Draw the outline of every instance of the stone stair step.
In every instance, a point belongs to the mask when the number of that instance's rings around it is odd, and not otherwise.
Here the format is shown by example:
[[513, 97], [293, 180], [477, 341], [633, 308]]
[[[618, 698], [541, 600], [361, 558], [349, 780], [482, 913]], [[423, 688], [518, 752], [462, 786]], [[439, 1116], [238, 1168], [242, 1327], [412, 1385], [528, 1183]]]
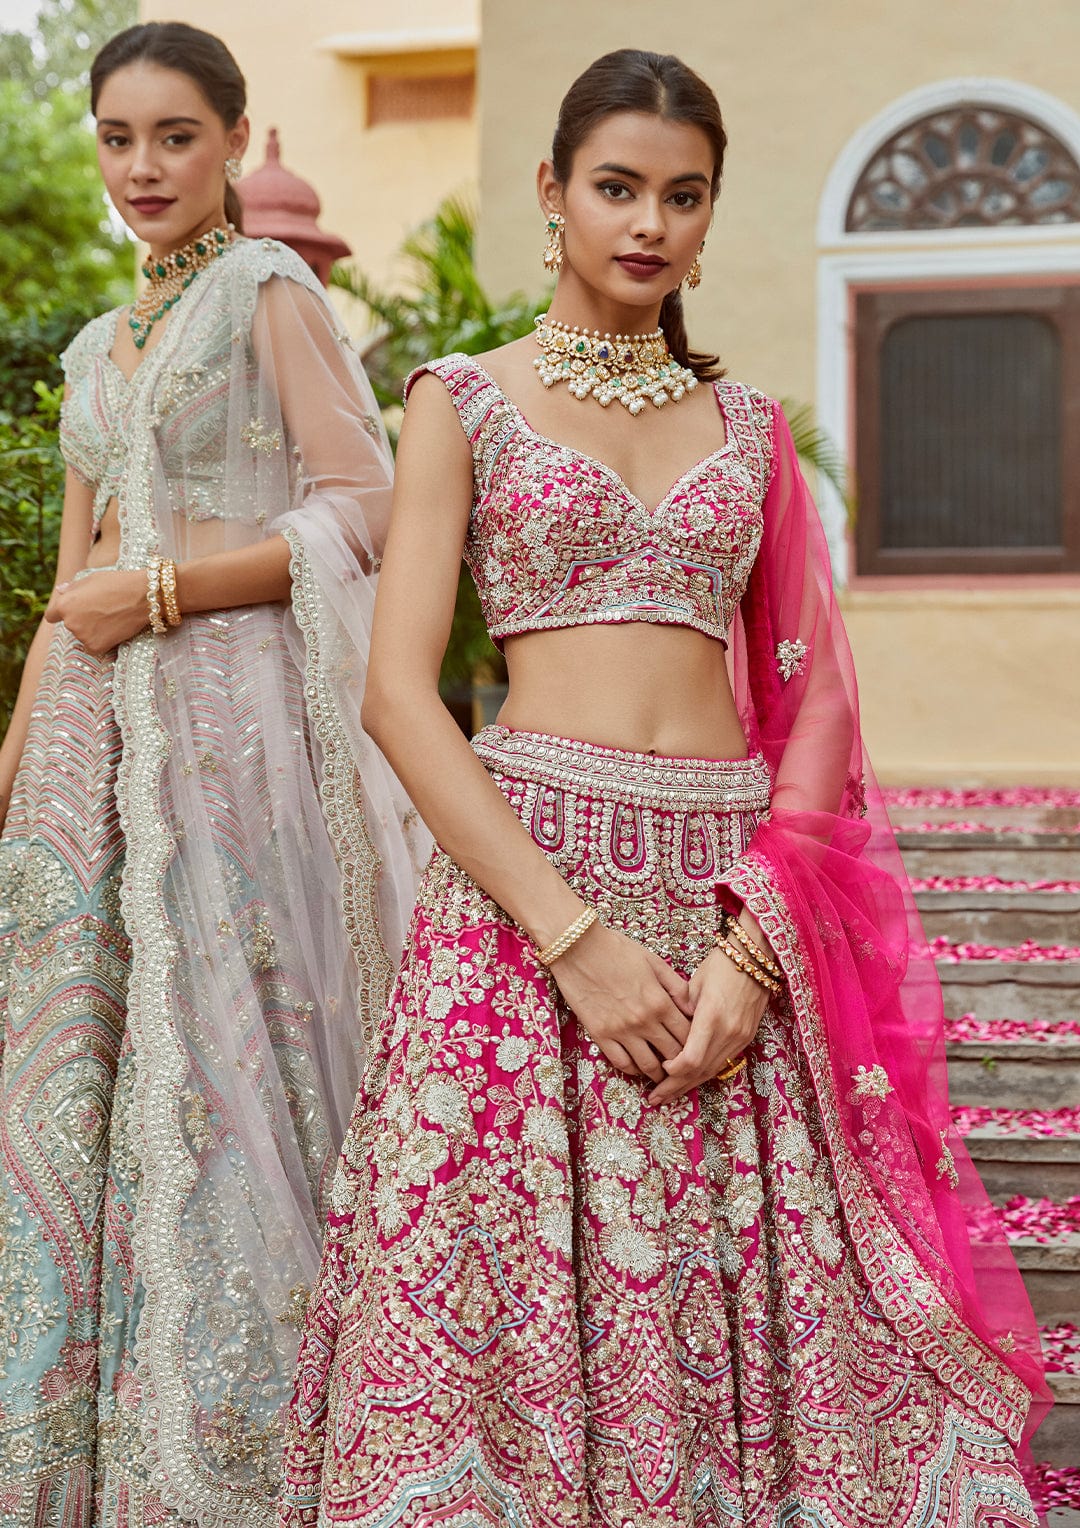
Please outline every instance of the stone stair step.
[[941, 960], [936, 964], [942, 985], [946, 1016], [953, 1017], [976, 1011], [984, 1018], [996, 1018], [1061, 1020], [1080, 1016], [1080, 961], [1006, 961], [984, 960], [957, 961]]
[[1075, 833], [1080, 831], [1080, 806], [1056, 806], [1036, 802], [1014, 805], [978, 804], [958, 800], [948, 805], [890, 804], [888, 810], [891, 823], [897, 832], [933, 823], [947, 831], [950, 823], [985, 824], [989, 829], [1008, 834], [1015, 832], [1042, 833], [1048, 832]]
[[1080, 893], [1048, 891], [936, 890], [917, 890], [916, 900], [928, 938], [944, 937], [956, 943], [978, 943], [996, 945], [1015, 945], [1029, 939], [1043, 945], [1068, 944], [1080, 935]]
[[[1034, 1199], [1045, 1197], [1062, 1201], [1075, 1194], [1080, 1184], [1080, 1135], [1036, 1136], [1008, 1133], [981, 1126], [967, 1132], [962, 1138], [990, 1198], [1000, 1204], [1015, 1195], [1024, 1195]], [[1074, 1311], [1080, 1301], [1074, 1296]], [[1080, 1297], [1080, 1282], [1076, 1293]]]
[[[1054, 1509], [1047, 1513], [1047, 1528], [1080, 1528], [1080, 1505], [1076, 1508]], [[1080, 1448], [1074, 1450], [1074, 1458], [1080, 1458]]]
[[1032, 1238], [1023, 1238], [1010, 1243], [1037, 1320], [1043, 1327], [1080, 1319], [1080, 1233], [1041, 1244]]
[[1052, 1373], [1046, 1377], [1054, 1399], [1054, 1406], [1033, 1439], [1032, 1447], [1035, 1457], [1056, 1466], [1076, 1465], [1080, 1460], [1080, 1373]]
[[947, 1043], [949, 1094], [953, 1105], [1044, 1109], [1080, 1106], [1080, 1036], [1070, 1034], [1053, 1041], [995, 1040], [961, 1040]]
[[1080, 880], [1080, 834], [1050, 833], [914, 833], [900, 831], [897, 836], [908, 873], [913, 879], [938, 875], [992, 875], [1004, 880], [1030, 881], [1047, 880]]

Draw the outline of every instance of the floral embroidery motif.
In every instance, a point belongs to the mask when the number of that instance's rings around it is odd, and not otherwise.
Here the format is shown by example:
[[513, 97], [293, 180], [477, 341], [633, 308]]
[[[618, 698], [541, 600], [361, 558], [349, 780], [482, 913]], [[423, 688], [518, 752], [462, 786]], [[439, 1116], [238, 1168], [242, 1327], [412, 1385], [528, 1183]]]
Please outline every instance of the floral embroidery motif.
[[[322, 1498], [341, 1519], [381, 1525], [479, 1521], [533, 1528], [581, 1528], [583, 1503], [595, 1528], [684, 1528], [707, 1521], [778, 1523], [810, 1510], [829, 1521], [914, 1528], [925, 1519], [926, 1496], [966, 1502], [954, 1528], [969, 1528], [991, 1507], [1011, 1528], [1034, 1523], [1003, 1431], [939, 1381], [878, 1299], [856, 1238], [872, 1235], [859, 1204], [841, 1198], [826, 1121], [787, 1000], [767, 1009], [745, 1073], [663, 1109], [646, 1106], [641, 1083], [616, 1071], [564, 1007], [525, 935], [445, 853], [436, 850], [421, 888], [403, 962], [357, 1103], [334, 1183], [323, 1264], [309, 1311], [285, 1442], [284, 1525], [313, 1528]], [[734, 873], [768, 803], [768, 772], [754, 759], [688, 783], [659, 759], [488, 727], [473, 744], [524, 827], [603, 917], [688, 974], [712, 948], [717, 892]], [[894, 1270], [910, 1300], [930, 1297], [898, 1254]], [[877, 1067], [862, 1070], [878, 1109], [889, 1078]], [[798, 956], [776, 935], [798, 995]], [[856, 1416], [869, 1444], [836, 1422]], [[702, 876], [700, 844], [713, 856]], [[393, 1396], [392, 1426], [380, 1421]]]
[[278, 1315], [277, 1319], [298, 1332], [302, 1331], [305, 1318], [311, 1296], [311, 1290], [307, 1285], [297, 1284], [290, 1289], [288, 1299], [284, 1308]]
[[253, 419], [241, 432], [241, 438], [251, 449], [267, 454], [272, 454], [281, 449], [283, 444], [281, 431], [276, 428], [270, 428], [261, 416]]
[[856, 1071], [853, 1093], [856, 1098], [873, 1097], [882, 1100], [895, 1090], [883, 1065], [876, 1064], [869, 1069], [860, 1065]]
[[785, 683], [803, 671], [804, 661], [809, 650], [806, 644], [797, 639], [784, 639], [778, 646], [776, 654], [777, 667]]
[[960, 1181], [953, 1152], [947, 1144], [947, 1132], [943, 1129], [940, 1133], [940, 1139], [942, 1154], [936, 1165], [936, 1173], [939, 1178], [946, 1177], [953, 1189], [958, 1188]]
[[495, 641], [515, 633], [591, 623], [641, 621], [686, 625], [724, 641], [735, 610], [744, 593], [762, 535], [762, 506], [772, 466], [772, 405], [763, 395], [731, 382], [715, 384], [727, 431], [726, 444], [683, 473], [661, 502], [651, 509], [638, 500], [610, 467], [535, 433], [487, 374], [467, 357], [454, 355], [427, 367], [445, 381], [473, 447], [476, 492], [464, 551], [479, 592], [489, 633]]

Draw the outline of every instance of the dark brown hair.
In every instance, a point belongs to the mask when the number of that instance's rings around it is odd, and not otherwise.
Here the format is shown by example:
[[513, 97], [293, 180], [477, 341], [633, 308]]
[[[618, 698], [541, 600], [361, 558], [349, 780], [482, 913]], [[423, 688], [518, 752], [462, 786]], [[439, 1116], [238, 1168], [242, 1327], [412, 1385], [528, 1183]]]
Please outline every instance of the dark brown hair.
[[[699, 127], [712, 144], [714, 163], [709, 196], [714, 203], [719, 192], [727, 139], [718, 102], [710, 87], [676, 56], [623, 48], [600, 57], [574, 81], [561, 103], [552, 146], [552, 161], [556, 179], [564, 186], [569, 178], [575, 151], [600, 121], [616, 112], [640, 112]], [[681, 294], [677, 290], [664, 298], [659, 319], [673, 357], [704, 381], [723, 375], [717, 356], [690, 351], [684, 320]]]
[[[237, 63], [224, 43], [214, 35], [181, 22], [147, 22], [124, 30], [109, 40], [96, 55], [90, 70], [91, 112], [96, 115], [99, 96], [106, 81], [117, 70], [136, 62], [149, 62], [187, 75], [199, 88], [207, 102], [229, 131], [246, 110], [246, 83]], [[236, 189], [227, 182], [223, 207], [227, 220], [242, 232], [242, 207]]]

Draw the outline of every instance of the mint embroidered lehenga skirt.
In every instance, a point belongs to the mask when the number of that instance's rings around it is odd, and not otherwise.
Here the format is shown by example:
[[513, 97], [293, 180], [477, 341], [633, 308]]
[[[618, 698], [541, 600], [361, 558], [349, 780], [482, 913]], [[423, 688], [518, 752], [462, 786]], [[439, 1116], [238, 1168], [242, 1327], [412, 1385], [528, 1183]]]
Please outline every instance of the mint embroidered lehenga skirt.
[[[140, 1059], [127, 999], [134, 953], [120, 903], [130, 910], [141, 889], [125, 881], [126, 845], [116, 796], [122, 761], [121, 730], [114, 705], [114, 660], [94, 658], [60, 625], [51, 642], [0, 847], [0, 977], [2, 981], [2, 1062], [0, 1066], [0, 1522], [7, 1528], [174, 1528], [197, 1518], [170, 1505], [149, 1465], [144, 1424], [152, 1404], [158, 1418], [182, 1425], [145, 1383], [147, 1282], [139, 1229], [145, 1208], [140, 1090], [147, 1088], [148, 1064]], [[210, 1312], [183, 1329], [183, 1357], [198, 1374], [198, 1395], [211, 1419], [199, 1437], [222, 1481], [255, 1479], [228, 1523], [267, 1523], [273, 1516], [285, 1375], [274, 1392], [261, 1329], [251, 1315], [246, 1267], [230, 1253], [211, 1206], [204, 1231], [176, 1230], [197, 1269]], [[235, 756], [236, 740], [204, 697], [230, 694], [249, 735], [244, 699], [254, 686], [241, 641], [229, 641], [257, 613], [191, 618], [195, 699], [185, 710], [189, 733], [182, 744], [213, 781], [215, 818], [236, 928], [253, 931], [253, 965], [261, 974], [262, 1014], [283, 1079], [294, 1051], [289, 1037], [302, 1032], [285, 955], [257, 948], [262, 902], [248, 862], [228, 837], [234, 783], [216, 757]], [[253, 1403], [251, 1429], [226, 1434], [235, 1381], [247, 1382], [249, 1366], [257, 1371], [252, 1386], [269, 1410], [264, 1427]], [[295, 724], [298, 751], [306, 748], [300, 675], [282, 668], [281, 703]], [[186, 1121], [194, 1134], [219, 1106], [209, 1088], [197, 1095], [192, 1084]], [[317, 1097], [297, 1069], [296, 1108], [324, 1135]], [[237, 755], [236, 779], [250, 792], [263, 778], [251, 759]], [[251, 1441], [256, 1422], [266, 1436], [266, 1466]], [[205, 1525], [227, 1521], [211, 1512]], [[332, 1141], [319, 1150], [332, 1160]]]
[[[521, 930], [439, 849], [423, 880], [399, 978], [369, 1061], [335, 1181], [320, 1277], [309, 1308], [286, 1442], [283, 1523], [288, 1528], [684, 1528], [811, 1523], [840, 1528], [1034, 1523], [1008, 1437], [944, 1386], [875, 1301], [841, 1193], [799, 1026], [787, 996], [770, 1003], [743, 1071], [665, 1108], [646, 1104], [647, 1082], [616, 1071], [569, 1013]], [[491, 727], [473, 745], [534, 840], [602, 917], [689, 974], [711, 950], [719, 904], [735, 905], [721, 884], [769, 805], [769, 776], [761, 759], [724, 762], [665, 759]]]
[[126, 991], [131, 952], [119, 905], [124, 848], [115, 795], [121, 740], [112, 705], [113, 660], [93, 657], [60, 626], [50, 645], [0, 848], [0, 928], [4, 1015], [0, 1127], [0, 1319], [0, 1521], [77, 1528], [92, 1521], [99, 1390], [111, 1398], [138, 1319], [139, 1291], [130, 1273], [134, 1162], [124, 1143], [123, 1075], [126, 1071]]

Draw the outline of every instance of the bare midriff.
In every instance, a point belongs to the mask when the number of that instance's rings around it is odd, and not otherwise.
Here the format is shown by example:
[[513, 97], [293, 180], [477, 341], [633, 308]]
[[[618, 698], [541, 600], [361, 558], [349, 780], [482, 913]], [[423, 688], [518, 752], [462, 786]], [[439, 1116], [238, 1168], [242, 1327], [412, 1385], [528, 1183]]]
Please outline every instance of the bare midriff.
[[[195, 559], [234, 549], [260, 540], [263, 534], [258, 528], [234, 522], [228, 523], [218, 517], [210, 516], [198, 521], [175, 519], [171, 555], [178, 559]], [[118, 502], [114, 497], [109, 502], [100, 522], [98, 533], [90, 548], [86, 561], [86, 568], [106, 568], [115, 566], [120, 556], [121, 534]]]
[[593, 625], [530, 633], [506, 639], [504, 650], [509, 674], [509, 693], [497, 720], [512, 730], [540, 732], [621, 749], [663, 756], [711, 759], [745, 758], [748, 750], [731, 691], [721, 642], [686, 627], [631, 622], [614, 625]]
[[113, 498], [109, 502], [100, 522], [97, 535], [90, 548], [86, 562], [86, 568], [113, 567], [119, 559], [121, 542], [121, 535], [117, 500]]

